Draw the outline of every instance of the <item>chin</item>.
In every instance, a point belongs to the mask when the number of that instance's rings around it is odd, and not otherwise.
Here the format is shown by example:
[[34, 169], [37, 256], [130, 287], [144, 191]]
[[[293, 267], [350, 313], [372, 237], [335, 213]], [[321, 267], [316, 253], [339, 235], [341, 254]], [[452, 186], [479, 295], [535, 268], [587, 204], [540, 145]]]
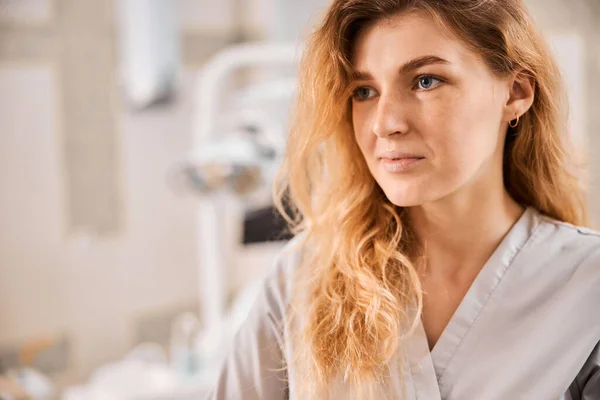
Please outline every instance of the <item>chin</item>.
[[413, 207], [435, 202], [443, 198], [453, 192], [453, 186], [446, 184], [439, 185], [442, 182], [430, 179], [409, 179], [405, 180], [395, 179], [386, 180], [379, 181], [379, 185], [390, 202], [396, 206], [404, 208]]
[[425, 203], [425, 202], [417, 198], [411, 198], [400, 196], [387, 196], [388, 200], [397, 207], [406, 208], [412, 207], [419, 206]]
[[404, 188], [396, 186], [392, 188], [387, 189], [383, 186], [382, 188], [386, 196], [390, 202], [396, 206], [405, 208], [410, 207], [418, 206], [423, 204], [427, 202], [427, 196], [419, 190], [414, 190], [417, 188]]

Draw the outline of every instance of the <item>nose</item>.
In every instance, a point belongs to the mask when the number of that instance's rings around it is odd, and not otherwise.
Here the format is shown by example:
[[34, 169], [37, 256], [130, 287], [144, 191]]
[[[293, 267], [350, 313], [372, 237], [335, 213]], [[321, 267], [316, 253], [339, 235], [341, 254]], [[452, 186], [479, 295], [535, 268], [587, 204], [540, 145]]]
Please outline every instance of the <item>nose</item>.
[[407, 107], [403, 103], [399, 97], [387, 96], [382, 95], [379, 99], [373, 121], [372, 126], [372, 132], [380, 138], [385, 138], [392, 135], [405, 133], [408, 131], [407, 114]]

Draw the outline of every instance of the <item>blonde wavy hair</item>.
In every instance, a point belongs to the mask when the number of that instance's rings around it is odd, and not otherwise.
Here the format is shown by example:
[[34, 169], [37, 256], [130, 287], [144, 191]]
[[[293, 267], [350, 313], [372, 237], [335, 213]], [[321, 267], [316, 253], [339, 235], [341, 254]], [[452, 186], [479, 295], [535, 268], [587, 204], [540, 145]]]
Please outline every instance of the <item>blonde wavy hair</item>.
[[385, 382], [388, 365], [420, 319], [423, 298], [415, 260], [420, 254], [419, 244], [404, 221], [402, 209], [390, 203], [370, 173], [354, 137], [351, 119], [349, 83], [353, 75], [352, 52], [356, 38], [365, 27], [400, 13], [424, 13], [453, 33], [482, 58], [493, 73], [502, 76], [522, 71], [535, 81], [535, 100], [516, 128], [509, 128], [505, 144], [504, 177], [506, 190], [520, 205], [531, 206], [553, 218], [578, 225], [587, 225], [586, 199], [578, 177], [578, 168], [571, 156], [566, 125], [565, 100], [560, 73], [551, 54], [521, 0], [333, 0], [321, 23], [309, 38], [301, 60], [298, 98], [291, 124], [286, 156], [274, 188], [276, 205], [290, 223], [294, 233], [302, 233], [302, 260], [297, 268], [296, 291], [291, 304], [292, 315], [301, 316], [304, 322], [294, 339], [295, 359], [287, 361], [298, 375], [296, 382], [302, 382], [295, 390], [307, 394], [309, 398], [325, 398], [337, 380], [352, 386], [358, 398], [366, 398], [373, 388]]

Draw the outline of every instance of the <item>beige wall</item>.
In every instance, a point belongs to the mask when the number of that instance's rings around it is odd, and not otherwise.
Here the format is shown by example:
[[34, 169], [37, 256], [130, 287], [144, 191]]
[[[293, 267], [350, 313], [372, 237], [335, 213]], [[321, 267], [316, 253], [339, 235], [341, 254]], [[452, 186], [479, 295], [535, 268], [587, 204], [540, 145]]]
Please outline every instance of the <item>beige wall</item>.
[[[118, 230], [106, 233], [73, 227], [69, 219], [69, 166], [65, 159], [65, 127], [70, 120], [81, 118], [63, 105], [78, 101], [87, 101], [94, 96], [84, 78], [75, 89], [65, 95], [64, 83], [76, 77], [61, 75], [60, 60], [49, 50], [50, 60], [27, 56], [0, 62], [0, 201], [0, 312], [0, 349], [47, 336], [66, 335], [71, 344], [70, 368], [56, 378], [62, 383], [77, 381], [86, 377], [93, 368], [119, 358], [136, 343], [139, 321], [163, 312], [197, 306], [198, 292], [196, 263], [194, 198], [173, 192], [166, 184], [169, 171], [189, 151], [192, 97], [199, 53], [194, 51], [182, 74], [178, 100], [170, 106], [143, 113], [133, 113], [123, 107], [116, 87], [105, 87], [110, 102], [102, 106], [114, 111], [108, 119], [94, 119], [94, 133], [113, 136], [115, 143], [109, 161], [117, 164]], [[198, 36], [186, 41], [198, 45], [203, 35], [225, 42], [232, 25], [227, 2], [180, 0], [185, 32]], [[52, 29], [52, 1], [27, 0], [9, 14], [1, 15], [5, 28]], [[233, 258], [245, 260], [229, 284], [236, 287], [267, 265], [277, 246], [272, 246], [265, 251], [255, 248], [246, 249]], [[93, 39], [110, 45], [113, 35], [110, 24], [96, 23]], [[114, 75], [114, 71], [103, 70], [95, 66], [92, 74]], [[18, 53], [18, 49], [0, 45], [0, 53]], [[41, 34], [39, 42], [42, 47], [46, 41]], [[64, 96], [79, 96], [75, 100]]]
[[[546, 34], [550, 35], [563, 34], [581, 36], [584, 46], [583, 50], [584, 54], [583, 70], [584, 76], [580, 78], [584, 85], [581, 89], [581, 97], [584, 103], [580, 105], [583, 110], [570, 110], [575, 113], [582, 112], [583, 118], [581, 122], [585, 135], [583, 143], [587, 152], [590, 179], [589, 196], [590, 214], [594, 227], [600, 228], [600, 135], [598, 135], [600, 128], [600, 79], [596, 78], [600, 75], [600, 29], [598, 23], [600, 19], [600, 7], [598, 2], [594, 0], [579, 0], [575, 1], [555, 0], [526, 0], [538, 23]], [[562, 59], [558, 61], [567, 64], [568, 60]]]
[[[133, 116], [119, 111], [117, 129], [121, 144], [124, 219], [119, 232], [108, 237], [100, 237], [84, 232], [69, 232], [65, 217], [67, 205], [64, 200], [65, 175], [60, 152], [60, 119], [67, 116], [58, 112], [57, 95], [59, 84], [51, 69], [40, 66], [0, 66], [0, 119], [4, 128], [0, 140], [0, 218], [3, 228], [0, 233], [0, 344], [11, 344], [43, 335], [67, 334], [73, 342], [73, 370], [84, 373], [92, 366], [117, 358], [130, 346], [135, 337], [135, 318], [151, 311], [194, 302], [196, 296], [193, 200], [177, 196], [165, 186], [166, 171], [188, 148], [189, 96], [170, 109], [150, 115]], [[186, 74], [187, 87], [191, 86], [192, 74]]]

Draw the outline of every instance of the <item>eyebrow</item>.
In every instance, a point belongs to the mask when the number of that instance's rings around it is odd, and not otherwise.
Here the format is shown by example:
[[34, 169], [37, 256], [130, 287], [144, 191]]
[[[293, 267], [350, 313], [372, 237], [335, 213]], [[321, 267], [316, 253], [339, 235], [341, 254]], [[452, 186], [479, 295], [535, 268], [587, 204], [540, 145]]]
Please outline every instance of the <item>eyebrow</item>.
[[[452, 63], [444, 59], [437, 56], [429, 55], [425, 56], [419, 57], [405, 63], [399, 69], [399, 74], [406, 74], [410, 72], [418, 69], [428, 65], [441, 64], [447, 65]], [[353, 75], [353, 80], [372, 80], [373, 78], [371, 74], [367, 72], [363, 71], [356, 71]]]

